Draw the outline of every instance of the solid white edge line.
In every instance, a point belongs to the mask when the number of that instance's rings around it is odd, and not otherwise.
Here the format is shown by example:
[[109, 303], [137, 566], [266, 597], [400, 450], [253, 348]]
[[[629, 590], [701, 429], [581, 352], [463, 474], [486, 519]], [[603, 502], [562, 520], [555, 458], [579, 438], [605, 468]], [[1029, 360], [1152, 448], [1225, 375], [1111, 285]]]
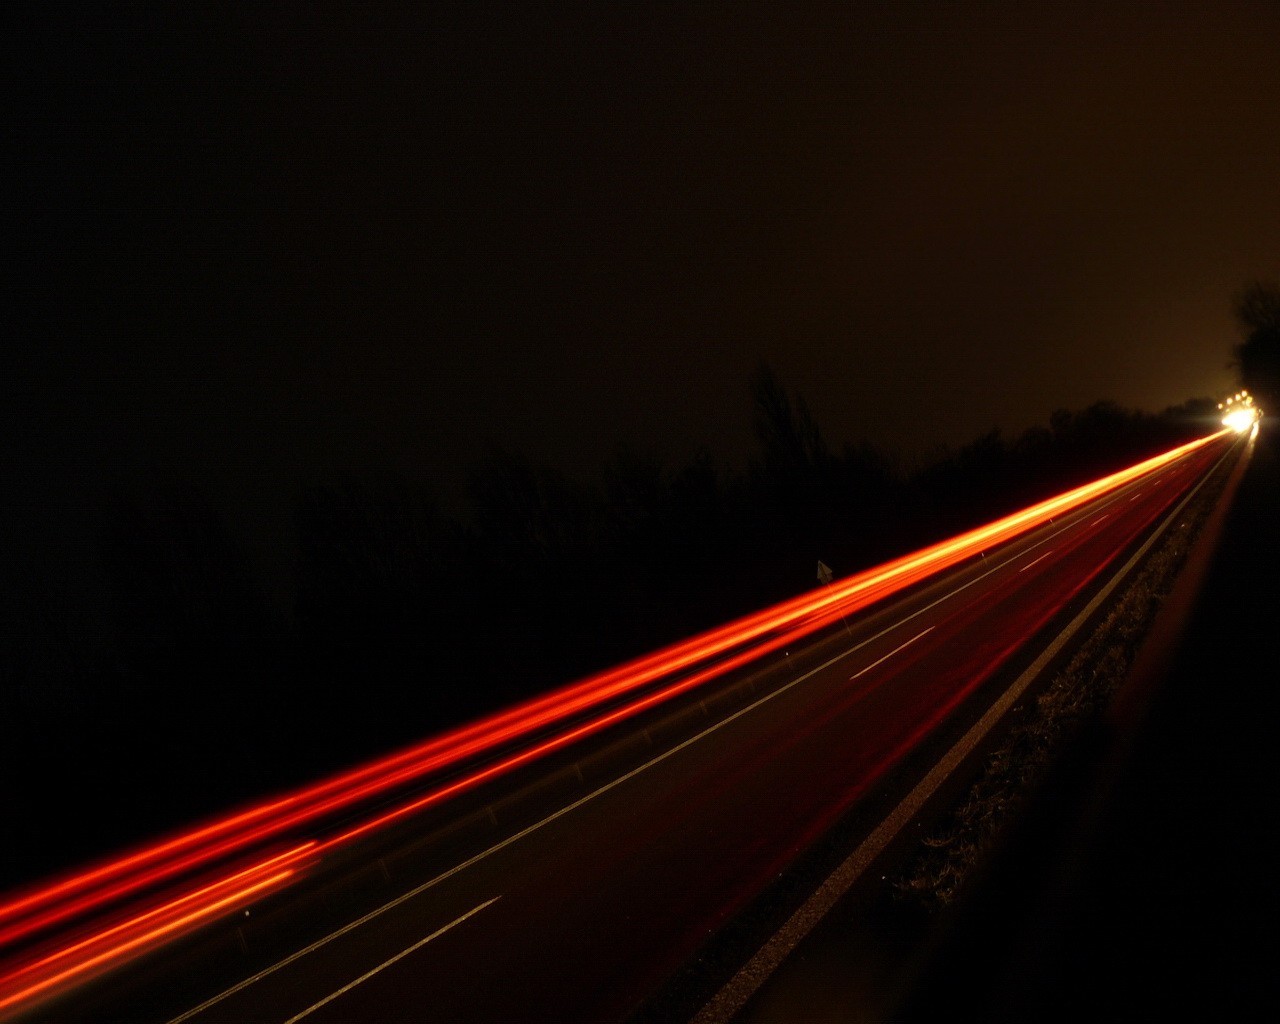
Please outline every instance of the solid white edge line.
[[395, 955], [287, 1020], [283, 1024], [296, 1024], [319, 1009], [348, 992], [455, 927], [494, 903], [502, 897], [495, 897], [476, 907]]
[[[381, 915], [558, 819], [716, 731], [720, 728], [826, 669], [1002, 569], [1027, 552], [1041, 546], [1080, 524], [1086, 514], [1084, 508], [1070, 512], [1076, 519], [967, 582], [837, 655], [789, 683], [769, 692], [756, 701], [660, 755], [439, 875], [239, 982], [170, 1020], [166, 1024], [182, 1024], [222, 1001]], [[1119, 500], [1118, 495], [1100, 507], [1105, 507]]]
[[853, 675], [849, 677], [849, 681], [855, 680], [878, 666], [909, 646], [934, 629], [934, 627], [930, 626], [918, 634]]
[[[1014, 559], [1009, 559], [849, 648], [789, 683], [770, 692], [752, 704], [628, 773], [608, 783], [567, 806], [409, 891], [250, 976], [170, 1020], [166, 1024], [182, 1024], [222, 1001], [427, 890], [550, 823], [722, 727], [740, 715], [750, 711], [897, 629], [906, 623], [1007, 566]], [[1046, 542], [1072, 526], [1066, 526], [1032, 547]]]
[[788, 920], [692, 1019], [691, 1024], [727, 1024], [807, 935], [853, 885], [889, 843], [908, 824], [938, 788], [994, 726], [1157, 541], [1227, 457], [1229, 448], [1139, 549], [1020, 676], [875, 829]]

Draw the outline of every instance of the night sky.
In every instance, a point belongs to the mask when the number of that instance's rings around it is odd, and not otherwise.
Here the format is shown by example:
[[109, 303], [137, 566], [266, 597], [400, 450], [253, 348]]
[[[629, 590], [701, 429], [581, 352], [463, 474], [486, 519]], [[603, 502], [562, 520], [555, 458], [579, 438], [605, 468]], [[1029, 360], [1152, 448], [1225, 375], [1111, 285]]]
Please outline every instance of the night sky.
[[180, 4], [86, 13], [70, 3], [5, 17], [4, 151], [5, 342], [0, 360], [6, 533], [48, 540], [87, 518], [115, 481], [150, 465], [180, 467], [262, 521], [282, 519], [294, 484], [345, 467], [390, 466], [456, 490], [463, 466], [496, 444], [580, 472], [625, 444], [673, 463], [700, 449], [739, 460], [751, 445], [746, 379], [762, 359], [805, 396], [832, 442], [865, 439], [909, 455], [998, 426], [1012, 432], [1102, 397], [1151, 410], [1230, 387], [1231, 295], [1251, 279], [1280, 279], [1280, 9], [1273, 4], [703, 5], [409, 5], [411, 11], [282, 2], [237, 15]]

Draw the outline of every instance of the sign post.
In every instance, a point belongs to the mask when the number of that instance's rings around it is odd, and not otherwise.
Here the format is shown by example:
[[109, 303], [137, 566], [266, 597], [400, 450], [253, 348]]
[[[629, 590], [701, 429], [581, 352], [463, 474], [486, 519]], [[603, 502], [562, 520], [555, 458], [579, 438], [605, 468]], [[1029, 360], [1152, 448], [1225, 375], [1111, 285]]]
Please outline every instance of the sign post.
[[[832, 569], [819, 559], [817, 570], [817, 577], [820, 583], [830, 588], [834, 577]], [[841, 619], [847, 632], [851, 637], [851, 630], [842, 610]]]

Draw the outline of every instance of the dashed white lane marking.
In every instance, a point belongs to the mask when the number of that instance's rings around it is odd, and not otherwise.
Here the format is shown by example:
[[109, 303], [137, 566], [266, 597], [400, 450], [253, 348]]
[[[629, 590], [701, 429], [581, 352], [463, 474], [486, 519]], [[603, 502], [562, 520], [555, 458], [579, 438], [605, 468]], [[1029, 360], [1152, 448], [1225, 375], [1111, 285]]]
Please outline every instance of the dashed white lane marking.
[[848, 678], [851, 681], [858, 678], [875, 668], [907, 647], [934, 629], [934, 627], [930, 626], [895, 649]]
[[832, 873], [781, 929], [774, 934], [693, 1018], [691, 1024], [727, 1024], [808, 934], [923, 807], [928, 799], [1043, 671], [1163, 535], [1230, 452], [1216, 462], [1134, 554], [967, 733], [948, 752], [836, 871]]
[[1053, 549], [1051, 549], [1018, 570], [1020, 573], [1029, 569], [1053, 553]]
[[[424, 883], [235, 984], [170, 1020], [167, 1024], [182, 1024], [223, 1001], [387, 912], [564, 816], [722, 728], [731, 722], [786, 692], [845, 658], [1004, 568], [1012, 558], [991, 568], [939, 598], [862, 641], [728, 717], [712, 724], [709, 728], [539, 821]], [[1060, 527], [1042, 539], [1026, 547], [1022, 553], [1035, 549], [1076, 527], [1078, 520]], [[1099, 507], [1107, 508], [1121, 499], [1117, 495]]]
[[502, 897], [494, 897], [440, 928], [374, 968], [285, 1021], [284, 1024], [296, 1024], [316, 1011], [442, 935], [494, 903]]

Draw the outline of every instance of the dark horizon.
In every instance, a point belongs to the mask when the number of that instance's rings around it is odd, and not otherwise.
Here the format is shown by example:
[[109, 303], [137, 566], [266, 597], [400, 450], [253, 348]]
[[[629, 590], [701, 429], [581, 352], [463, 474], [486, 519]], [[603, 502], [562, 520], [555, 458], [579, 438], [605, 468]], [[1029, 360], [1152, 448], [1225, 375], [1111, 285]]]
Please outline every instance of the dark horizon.
[[[686, 957], [753, 900], [791, 886], [775, 869], [851, 813], [874, 817], [882, 781], [918, 793], [907, 772], [991, 716], [1036, 709], [1030, 672], [1055, 672], [1070, 636], [1120, 618], [1104, 604], [1146, 566], [1173, 580], [1200, 524], [1228, 500], [1255, 448], [1270, 469], [1243, 535], [1255, 547], [1273, 524], [1276, 430], [1229, 436], [1215, 400], [1246, 385], [1280, 419], [1280, 6], [1272, 4], [48, 5], [0, 14], [10, 49], [1, 204], [8, 259], [0, 346], [0, 811], [15, 840], [0, 848], [0, 893], [222, 815], [221, 823], [0, 907], [0, 1007], [120, 963], [152, 941], [215, 923], [235, 958], [274, 932], [274, 911], [249, 916], [315, 883], [321, 915], [346, 913], [367, 896], [329, 907], [329, 871], [400, 886], [379, 851], [435, 824], [512, 828], [508, 798], [552, 784], [529, 821], [562, 822], [559, 785], [594, 787], [596, 763], [613, 821], [597, 845], [544, 847], [526, 888], [470, 912], [525, 904], [504, 938], [471, 961], [501, 972], [516, 941], [529, 943], [527, 980], [541, 993], [540, 958], [549, 951], [572, 1000], [592, 995], [580, 966], [599, 956], [615, 966], [647, 944], [634, 986], [672, 968], [667, 910], [689, 943]], [[621, 888], [638, 898], [616, 919], [619, 956], [595, 945], [601, 900], [562, 864], [622, 868]], [[656, 826], [631, 828], [635, 767], [661, 764]], [[434, 745], [278, 802], [278, 795], [421, 741]], [[473, 840], [449, 830], [446, 845], [413, 842], [414, 876]], [[706, 807], [727, 815], [693, 814], [674, 757], [687, 752]], [[1272, 570], [1263, 549], [1234, 548], [1250, 587]], [[645, 837], [659, 874], [618, 837]], [[534, 1006], [515, 988], [485, 983], [487, 994]], [[1096, 656], [1121, 673], [1116, 644], [1098, 642]], [[1147, 622], [1165, 592], [1143, 582]], [[704, 835], [696, 858], [667, 839]]]
[[427, 12], [288, 7], [240, 14], [142, 9], [96, 15], [57, 9], [18, 16], [18, 83], [6, 102], [17, 143], [10, 166], [11, 334], [0, 375], [11, 471], [30, 510], [63, 505], [140, 463], [181, 466], [258, 502], [288, 475], [383, 463], [453, 488], [463, 468], [495, 444], [574, 471], [592, 468], [623, 444], [672, 463], [701, 450], [740, 459], [752, 444], [743, 399], [752, 368], [767, 360], [837, 442], [863, 440], [908, 455], [1000, 427], [1010, 434], [1101, 398], [1149, 411], [1230, 388], [1231, 295], [1250, 280], [1280, 277], [1268, 226], [1278, 222], [1280, 72], [1269, 55], [1278, 14], [1262, 4], [1200, 9], [1142, 4], [1076, 16], [1054, 9], [877, 6], [793, 16], [772, 7], [632, 13], [597, 7], [497, 14], [442, 4]]

